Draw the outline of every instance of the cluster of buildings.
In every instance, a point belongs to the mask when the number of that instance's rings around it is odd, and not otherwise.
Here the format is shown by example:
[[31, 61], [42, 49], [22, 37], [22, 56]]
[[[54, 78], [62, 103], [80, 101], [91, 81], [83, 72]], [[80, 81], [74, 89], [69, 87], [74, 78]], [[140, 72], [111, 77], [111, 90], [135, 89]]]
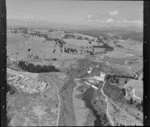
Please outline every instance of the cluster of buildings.
[[27, 92], [31, 94], [31, 93], [35, 93], [43, 91], [46, 86], [46, 83], [42, 81], [38, 81], [28, 77], [21, 75], [23, 76], [18, 75], [20, 76], [16, 75], [18, 76], [15, 75], [14, 77], [8, 77], [8, 83], [9, 81], [10, 85], [13, 85], [17, 87], [22, 90], [22, 91]]
[[21, 79], [19, 82], [19, 87], [25, 92], [33, 93], [38, 92], [39, 92], [43, 91], [46, 85], [46, 83], [41, 81], [37, 81], [32, 79], [28, 77], [25, 77], [25, 79]]
[[[99, 85], [102, 83], [104, 83], [106, 75], [104, 72], [100, 72], [99, 75], [94, 75], [94, 76], [89, 78], [88, 81], [89, 82], [84, 82], [88, 85], [90, 85], [95, 89], [99, 89]], [[88, 74], [90, 74], [92, 70], [92, 69], [91, 67], [88, 71]]]

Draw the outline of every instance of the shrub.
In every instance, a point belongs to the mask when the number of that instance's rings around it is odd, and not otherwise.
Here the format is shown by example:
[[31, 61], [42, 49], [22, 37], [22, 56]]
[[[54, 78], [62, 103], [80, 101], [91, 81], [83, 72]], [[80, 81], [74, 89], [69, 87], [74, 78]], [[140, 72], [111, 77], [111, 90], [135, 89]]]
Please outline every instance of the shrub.
[[23, 61], [19, 61], [18, 66], [22, 68], [21, 69], [25, 70], [29, 72], [36, 73], [50, 72], [59, 72], [59, 69], [55, 68], [55, 66], [51, 65], [45, 65], [43, 66], [39, 65], [35, 65], [31, 63], [27, 64]]

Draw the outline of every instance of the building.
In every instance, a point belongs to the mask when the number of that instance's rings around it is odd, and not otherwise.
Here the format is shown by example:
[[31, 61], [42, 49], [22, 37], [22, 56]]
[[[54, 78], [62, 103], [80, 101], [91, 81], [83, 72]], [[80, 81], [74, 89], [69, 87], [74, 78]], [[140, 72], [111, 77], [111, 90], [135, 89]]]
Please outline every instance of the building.
[[104, 82], [105, 78], [105, 76], [106, 74], [102, 72], [100, 72], [100, 76], [96, 76], [92, 77], [95, 78], [97, 80]]
[[90, 74], [92, 70], [91, 66], [87, 72]]

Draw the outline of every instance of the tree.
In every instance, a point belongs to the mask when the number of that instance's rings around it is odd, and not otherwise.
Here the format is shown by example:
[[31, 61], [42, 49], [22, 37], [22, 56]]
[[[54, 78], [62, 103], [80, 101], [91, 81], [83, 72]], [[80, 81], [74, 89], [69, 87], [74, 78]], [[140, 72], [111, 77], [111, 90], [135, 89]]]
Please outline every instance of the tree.
[[32, 50], [29, 48], [28, 51], [29, 52]]
[[91, 44], [91, 41], [89, 41], [89, 44]]
[[53, 53], [55, 53], [56, 49], [55, 50], [54, 48]]
[[19, 61], [18, 66], [22, 68], [22, 69], [27, 71], [30, 72], [36, 73], [49, 72], [59, 72], [59, 69], [55, 68], [55, 66], [51, 65], [43, 65], [45, 66], [37, 65], [32, 64], [34, 63], [25, 64], [25, 62], [23, 61]]

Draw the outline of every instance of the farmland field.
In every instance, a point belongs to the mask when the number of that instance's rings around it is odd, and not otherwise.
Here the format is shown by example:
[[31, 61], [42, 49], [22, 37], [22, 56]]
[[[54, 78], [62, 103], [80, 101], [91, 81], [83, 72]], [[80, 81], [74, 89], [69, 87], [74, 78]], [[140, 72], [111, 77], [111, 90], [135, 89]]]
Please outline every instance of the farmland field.
[[[142, 42], [135, 42], [131, 45], [131, 39], [128, 44], [128, 40], [121, 41], [117, 40], [117, 44], [121, 45], [121, 47], [116, 46], [116, 39], [112, 40], [99, 40], [94, 37], [82, 34], [80, 30], [80, 34], [76, 34], [60, 31], [46, 31], [38, 30], [41, 34], [37, 34], [37, 30], [32, 29], [26, 28], [27, 33], [23, 33], [22, 29], [18, 29], [14, 32], [12, 29], [8, 31], [7, 49], [8, 53], [7, 59], [9, 64], [8, 73], [8, 84], [11, 90], [12, 84], [15, 88], [12, 96], [10, 91], [8, 97], [11, 102], [8, 108], [10, 125], [52, 125], [66, 126], [73, 125], [78, 125], [82, 126], [87, 125], [97, 126], [102, 125], [121, 125], [119, 124], [130, 125], [134, 124], [141, 125], [142, 123], [142, 109], [141, 105], [143, 96], [143, 80], [138, 76], [142, 75], [142, 56], [140, 55]], [[20, 115], [16, 108], [13, 112], [11, 108], [15, 108], [12, 100], [18, 99], [19, 104], [28, 102], [19, 102], [22, 97], [28, 99], [29, 104], [22, 109], [17, 109], [21, 111]], [[97, 79], [92, 81], [93, 76], [98, 76], [100, 72], [105, 73], [106, 77], [105, 83], [98, 83]], [[98, 93], [91, 87], [89, 81], [91, 81], [93, 86], [97, 86], [99, 84]], [[30, 107], [32, 110], [27, 112], [32, 114], [29, 118], [28, 114], [23, 110], [29, 110]], [[44, 96], [44, 103], [42, 106], [40, 101], [42, 96]], [[48, 73], [48, 71], [50, 66], [56, 68]], [[130, 105], [132, 105], [132, 112], [128, 109]], [[108, 50], [109, 45], [114, 50]], [[128, 117], [132, 120], [127, 119], [123, 119], [123, 117]], [[29, 100], [36, 100], [34, 104]], [[139, 118], [137, 115], [138, 111], [141, 115]], [[27, 82], [21, 78], [26, 77]], [[33, 70], [33, 67], [40, 70]], [[123, 95], [122, 89], [126, 92]], [[131, 99], [135, 101], [131, 104]], [[35, 114], [38, 110], [40, 114]], [[14, 119], [10, 117], [14, 115], [15, 115]], [[93, 70], [89, 73], [90, 68]], [[16, 76], [11, 79], [12, 75]], [[107, 97], [107, 101], [103, 97]], [[93, 95], [88, 97], [88, 94]], [[35, 73], [40, 71], [42, 73]], [[32, 70], [29, 73], [28, 70]], [[36, 81], [32, 81], [33, 78]], [[89, 100], [86, 98], [92, 98]], [[33, 105], [36, 108], [32, 108]], [[88, 122], [89, 119], [92, 122]], [[134, 123], [130, 120], [135, 121]], [[102, 45], [107, 45], [106, 47]], [[32, 34], [29, 32], [32, 31]], [[130, 45], [128, 48], [127, 45]], [[20, 120], [18, 117], [19, 114]]]

